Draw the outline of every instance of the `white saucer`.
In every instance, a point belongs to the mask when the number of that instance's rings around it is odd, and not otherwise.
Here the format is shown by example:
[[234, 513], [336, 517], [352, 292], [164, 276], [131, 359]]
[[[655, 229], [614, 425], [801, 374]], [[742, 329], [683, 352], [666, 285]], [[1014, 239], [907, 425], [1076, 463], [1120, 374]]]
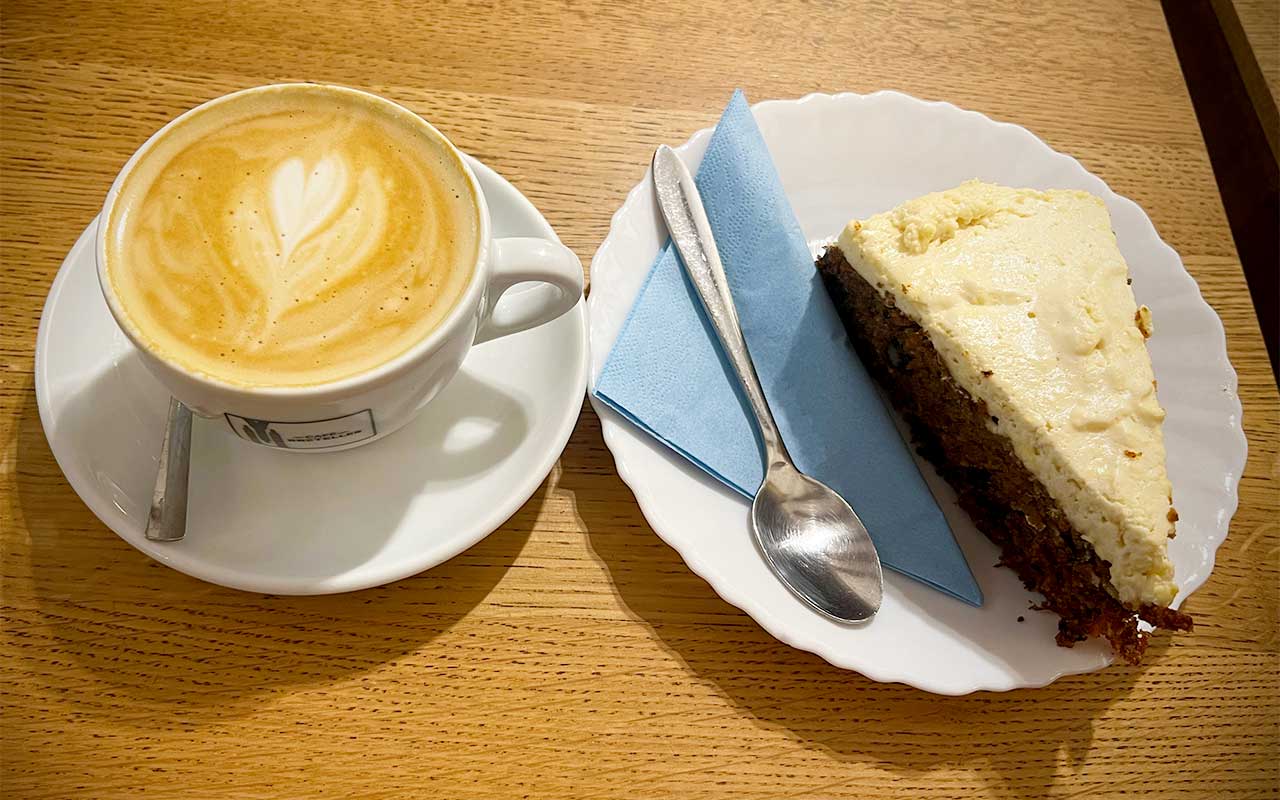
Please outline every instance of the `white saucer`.
[[[356, 590], [400, 579], [436, 565], [467, 549], [504, 523], [537, 489], [561, 453], [580, 413], [585, 386], [587, 353], [583, 304], [551, 323], [474, 348], [457, 376], [415, 421], [382, 441], [344, 452], [304, 455], [278, 452], [235, 439], [207, 420], [198, 420], [194, 430], [188, 532], [184, 542], [153, 544], [143, 537], [168, 402], [167, 392], [152, 378], [110, 316], [97, 284], [92, 242], [96, 219], [68, 254], [52, 286], [42, 314], [36, 346], [35, 385], [41, 420], [52, 450], [67, 479], [89, 508], [123, 539], [162, 563], [200, 579], [239, 589], [276, 594], [320, 594]], [[557, 238], [549, 224], [522, 194], [494, 171], [470, 159], [492, 213], [494, 235]], [[502, 302], [518, 304], [545, 287], [516, 288]]]
[[[1137, 204], [1116, 194], [1074, 159], [1056, 152], [1025, 129], [944, 103], [925, 102], [892, 91], [867, 95], [810, 95], [798, 100], [761, 102], [752, 108], [801, 227], [811, 243], [835, 236], [849, 219], [885, 210], [913, 197], [976, 177], [1015, 186], [1085, 189], [1105, 200], [1139, 300], [1151, 307], [1157, 329], [1148, 346], [1167, 416], [1164, 427], [1169, 471], [1180, 521], [1169, 550], [1181, 589], [1177, 604], [1206, 580], [1237, 504], [1237, 486], [1246, 454], [1235, 373], [1228, 361], [1222, 324], [1178, 259]], [[870, 624], [844, 627], [813, 613], [774, 579], [750, 540], [747, 502], [606, 407], [592, 400], [617, 466], [655, 531], [727, 601], [743, 609], [776, 638], [876, 680], [904, 682], [929, 691], [948, 694], [1042, 686], [1061, 676], [1100, 668], [1113, 660], [1109, 648], [1095, 641], [1065, 649], [1055, 646], [1056, 616], [1027, 609], [1034, 600], [1010, 570], [994, 567], [999, 553], [958, 507], [952, 493], [927, 464], [922, 467], [986, 596], [982, 609], [972, 608], [889, 570], [882, 609]], [[627, 197], [591, 265], [592, 289], [588, 303], [593, 384], [666, 235], [648, 175]], [[704, 128], [677, 149], [691, 166], [700, 163], [712, 131]]]

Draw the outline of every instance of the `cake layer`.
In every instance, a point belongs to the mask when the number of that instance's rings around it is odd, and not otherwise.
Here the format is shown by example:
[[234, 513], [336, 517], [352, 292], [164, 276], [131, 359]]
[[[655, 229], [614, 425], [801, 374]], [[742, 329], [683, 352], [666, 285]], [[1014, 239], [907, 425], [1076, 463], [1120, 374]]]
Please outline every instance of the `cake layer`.
[[1134, 610], [1144, 605], [1167, 606], [1178, 592], [1166, 551], [1174, 520], [1161, 428], [1164, 412], [1157, 401], [1154, 378], [1144, 339], [1151, 329], [1148, 311], [1137, 308], [1106, 209], [1100, 200], [1084, 192], [1013, 189], [974, 181], [911, 201], [891, 211], [849, 224], [838, 239], [839, 249], [857, 274], [922, 330], [959, 387], [988, 410], [987, 429], [1003, 439], [1065, 515], [1066, 522], [1110, 565], [1109, 581], [1119, 599]]

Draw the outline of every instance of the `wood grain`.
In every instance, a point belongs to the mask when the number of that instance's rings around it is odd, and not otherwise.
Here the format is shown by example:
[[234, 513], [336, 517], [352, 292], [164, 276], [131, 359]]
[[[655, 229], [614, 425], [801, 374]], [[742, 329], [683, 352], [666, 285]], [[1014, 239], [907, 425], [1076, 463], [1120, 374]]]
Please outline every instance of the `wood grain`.
[[[1276, 795], [1280, 758], [1278, 440], [1280, 405], [1206, 156], [1158, 3], [807, 2], [660, 4], [614, 2], [376, 3], [162, 3], [5, 2], [0, 47], [0, 442], [0, 521], [3, 567], [1, 782], [11, 798], [436, 796], [453, 798], [1076, 797], [1244, 798]], [[495, 535], [444, 565], [393, 585], [339, 597], [289, 598], [244, 594], [201, 583], [152, 562], [103, 528], [68, 487], [45, 444], [32, 391], [33, 345], [43, 298], [63, 256], [95, 212], [116, 170], [149, 133], [177, 112], [228, 90], [281, 79], [336, 81], [383, 93], [421, 112], [529, 195], [586, 263], [656, 143], [677, 142], [714, 120], [735, 85], [757, 100], [820, 91], [895, 89], [946, 100], [1027, 126], [1145, 207], [1225, 322], [1251, 446], [1239, 511], [1210, 581], [1189, 600], [1197, 631], [1153, 646], [1144, 665], [1064, 679], [1045, 689], [947, 699], [870, 681], [778, 643], [713, 593], [650, 530], [615, 471], [595, 417], [587, 409], [559, 463], [539, 492]]]

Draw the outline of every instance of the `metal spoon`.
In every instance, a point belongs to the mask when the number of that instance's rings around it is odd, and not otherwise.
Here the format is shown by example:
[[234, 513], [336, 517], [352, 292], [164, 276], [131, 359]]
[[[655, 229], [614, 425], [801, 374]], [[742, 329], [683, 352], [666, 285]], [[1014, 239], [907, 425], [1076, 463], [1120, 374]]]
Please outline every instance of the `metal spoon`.
[[175, 399], [171, 398], [166, 429], [161, 449], [152, 503], [144, 535], [149, 540], [163, 542], [181, 541], [185, 536], [187, 509], [192, 415], [190, 409]]
[[869, 620], [879, 609], [883, 593], [883, 577], [879, 557], [865, 528], [850, 506], [832, 489], [796, 469], [784, 445], [761, 388], [738, 322], [736, 310], [701, 199], [691, 174], [672, 148], [661, 146], [653, 158], [653, 176], [659, 204], [671, 236], [754, 412], [765, 450], [767, 472], [752, 505], [752, 518], [755, 541], [773, 572], [796, 595], [817, 610], [840, 622]]

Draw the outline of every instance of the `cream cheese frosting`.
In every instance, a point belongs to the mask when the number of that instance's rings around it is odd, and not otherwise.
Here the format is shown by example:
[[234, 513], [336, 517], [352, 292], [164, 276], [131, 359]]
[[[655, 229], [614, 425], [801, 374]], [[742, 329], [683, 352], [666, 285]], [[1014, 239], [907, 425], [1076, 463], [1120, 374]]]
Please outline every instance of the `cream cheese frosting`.
[[925, 331], [959, 385], [986, 405], [993, 418], [988, 427], [1009, 439], [1019, 458], [1048, 491], [1077, 530], [1111, 566], [1111, 579], [1118, 597], [1132, 608], [1147, 602], [1167, 607], [1177, 593], [1166, 543], [1174, 532], [1161, 424], [1164, 419], [1145, 342], [1152, 325], [1149, 309], [1137, 307], [1105, 206], [1100, 199], [1081, 191], [1016, 189], [973, 181], [947, 191], [927, 195], [865, 220], [849, 222], [837, 244], [855, 270]]

